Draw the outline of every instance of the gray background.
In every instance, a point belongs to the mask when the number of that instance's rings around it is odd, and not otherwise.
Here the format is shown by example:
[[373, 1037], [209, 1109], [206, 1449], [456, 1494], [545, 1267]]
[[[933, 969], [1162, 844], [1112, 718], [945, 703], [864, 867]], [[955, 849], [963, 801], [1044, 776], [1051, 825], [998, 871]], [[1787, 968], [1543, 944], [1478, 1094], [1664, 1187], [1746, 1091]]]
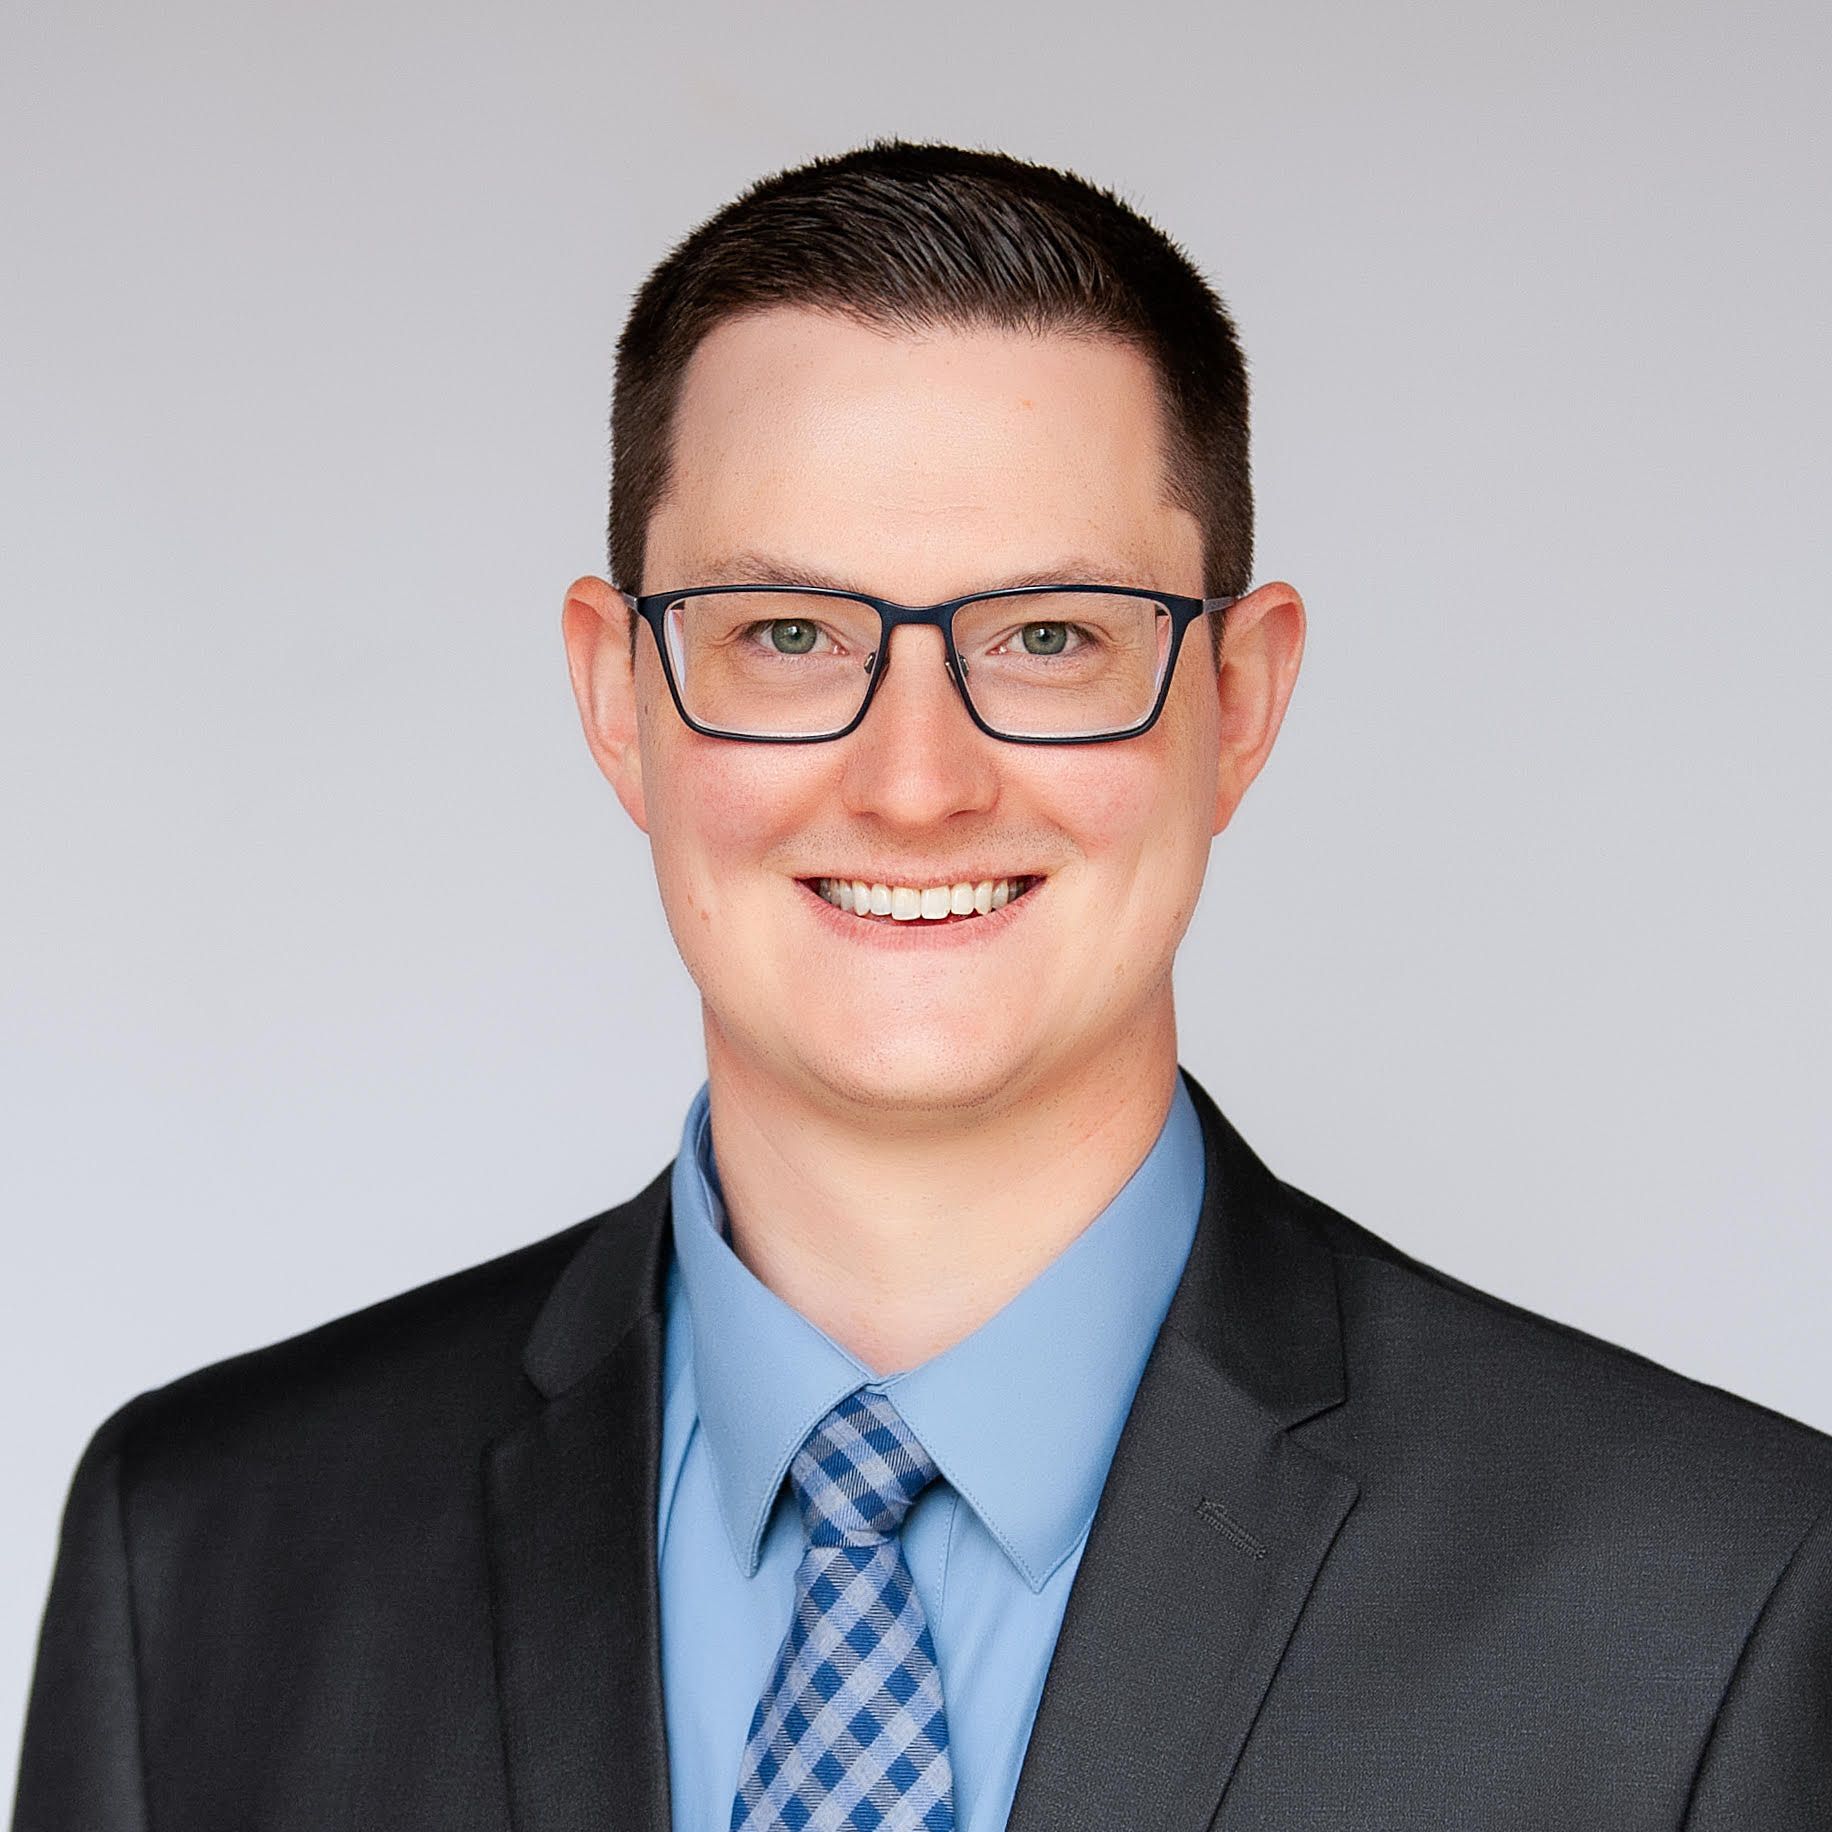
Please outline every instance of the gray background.
[[695, 997], [664, 928], [644, 846], [589, 761], [564, 678], [557, 606], [571, 576], [599, 568], [610, 350], [632, 287], [670, 243], [754, 176], [886, 132], [955, 139], [1071, 165], [1118, 189], [1181, 238], [1236, 311], [1254, 371], [1262, 578], [1290, 578], [1313, 617], [1304, 671], [1276, 753], [1215, 858], [1179, 967], [1182, 1055], [1277, 1171], [1447, 1271], [1786, 1412], [1832, 1428], [1827, 832], [1828, 176], [1825, 10], [1802, 5], [1004, 7], [277, 4], [51, 5], [8, 7], [0, 50], [5, 335], [0, 340], [0, 858], [6, 1481], [0, 1484], [0, 1727], [17, 1724], [64, 1485], [87, 1432], [132, 1392], [558, 1229], [636, 1190], [665, 1162], [702, 1067]]

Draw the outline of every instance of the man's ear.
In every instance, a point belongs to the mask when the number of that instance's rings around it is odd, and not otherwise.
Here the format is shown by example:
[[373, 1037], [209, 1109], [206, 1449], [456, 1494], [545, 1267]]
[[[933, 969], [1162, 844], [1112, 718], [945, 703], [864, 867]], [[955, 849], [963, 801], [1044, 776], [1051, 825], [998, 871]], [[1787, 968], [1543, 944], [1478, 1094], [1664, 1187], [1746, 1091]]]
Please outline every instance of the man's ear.
[[1213, 834], [1219, 834], [1227, 825], [1270, 752], [1296, 682], [1304, 646], [1306, 618], [1302, 599], [1290, 585], [1276, 581], [1260, 586], [1225, 611], [1217, 689], [1220, 699], [1219, 756]]
[[567, 592], [562, 614], [562, 630], [571, 682], [588, 745], [600, 769], [639, 828], [648, 831], [637, 715], [637, 697], [630, 637], [631, 612], [615, 588], [599, 577], [587, 576], [576, 580]]

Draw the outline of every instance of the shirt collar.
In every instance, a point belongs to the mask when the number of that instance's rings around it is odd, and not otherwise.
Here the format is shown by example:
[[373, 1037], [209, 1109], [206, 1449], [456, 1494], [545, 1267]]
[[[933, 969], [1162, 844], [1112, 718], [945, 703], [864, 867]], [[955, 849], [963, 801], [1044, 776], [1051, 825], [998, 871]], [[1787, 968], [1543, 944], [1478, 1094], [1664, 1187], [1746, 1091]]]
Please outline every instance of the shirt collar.
[[757, 1279], [730, 1247], [710, 1128], [709, 1088], [703, 1083], [689, 1108], [671, 1178], [671, 1227], [679, 1285], [691, 1323], [693, 1386], [729, 1543], [741, 1572], [754, 1575], [770, 1514], [790, 1462], [814, 1425], [840, 1400], [864, 1385], [887, 1393], [940, 1469], [1035, 1592], [1078, 1543], [1091, 1522], [1132, 1398], [1193, 1242], [1203, 1192], [1204, 1152], [1199, 1119], [1180, 1072], [1167, 1117], [1149, 1153], [1101, 1214], [1027, 1286], [969, 1336], [915, 1368], [880, 1377]]

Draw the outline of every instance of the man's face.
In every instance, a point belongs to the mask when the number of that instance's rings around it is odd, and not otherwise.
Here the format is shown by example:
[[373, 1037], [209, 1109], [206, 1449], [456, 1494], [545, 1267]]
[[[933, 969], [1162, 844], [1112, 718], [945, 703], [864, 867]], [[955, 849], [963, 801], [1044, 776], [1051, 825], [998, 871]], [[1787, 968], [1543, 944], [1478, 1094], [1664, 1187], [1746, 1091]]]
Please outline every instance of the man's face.
[[[900, 627], [866, 720], [843, 740], [806, 744], [750, 744], [696, 735], [675, 714], [651, 634], [641, 630], [631, 679], [621, 604], [596, 581], [580, 581], [566, 609], [569, 656], [595, 754], [650, 842], [667, 920], [704, 1004], [709, 1060], [815, 1098], [904, 1115], [909, 1122], [1018, 1103], [1099, 1062], [1130, 1063], [1144, 1037], [1175, 1047], [1169, 995], [1173, 955], [1195, 908], [1210, 845], [1269, 747], [1298, 662], [1303, 610], [1285, 587], [1280, 618], [1283, 646], [1256, 668], [1251, 627], [1234, 706], [1200, 621], [1189, 629], [1161, 718], [1144, 736], [1104, 744], [1006, 744], [976, 729], [944, 668], [940, 631]], [[1114, 342], [972, 330], [893, 335], [804, 308], [776, 308], [721, 324], [694, 353], [678, 410], [672, 487], [651, 520], [643, 591], [745, 581], [764, 563], [909, 603], [927, 603], [1037, 575], [1201, 594], [1198, 524], [1167, 500], [1160, 414], [1148, 360]], [[1038, 881], [1001, 911], [945, 923], [864, 918], [829, 905], [813, 886], [825, 877], [921, 887], [1025, 875]], [[1255, 623], [1252, 599], [1230, 614]]]

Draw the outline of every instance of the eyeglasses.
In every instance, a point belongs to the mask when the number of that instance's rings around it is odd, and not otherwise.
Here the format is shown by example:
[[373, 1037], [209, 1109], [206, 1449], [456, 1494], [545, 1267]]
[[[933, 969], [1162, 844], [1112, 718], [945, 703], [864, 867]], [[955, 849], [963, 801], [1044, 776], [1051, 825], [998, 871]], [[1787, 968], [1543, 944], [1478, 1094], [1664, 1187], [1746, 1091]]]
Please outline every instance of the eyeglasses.
[[859, 725], [889, 667], [891, 631], [901, 623], [937, 627], [943, 634], [946, 668], [976, 726], [990, 737], [1013, 743], [1083, 743], [1135, 737], [1152, 727], [1162, 710], [1184, 633], [1199, 615], [1227, 610], [1235, 597], [1199, 598], [1126, 587], [1086, 584], [1018, 586], [911, 607], [865, 594], [783, 584], [735, 584], [620, 597], [650, 626], [677, 712], [689, 727], [702, 735], [753, 742], [825, 742], [844, 737]]

